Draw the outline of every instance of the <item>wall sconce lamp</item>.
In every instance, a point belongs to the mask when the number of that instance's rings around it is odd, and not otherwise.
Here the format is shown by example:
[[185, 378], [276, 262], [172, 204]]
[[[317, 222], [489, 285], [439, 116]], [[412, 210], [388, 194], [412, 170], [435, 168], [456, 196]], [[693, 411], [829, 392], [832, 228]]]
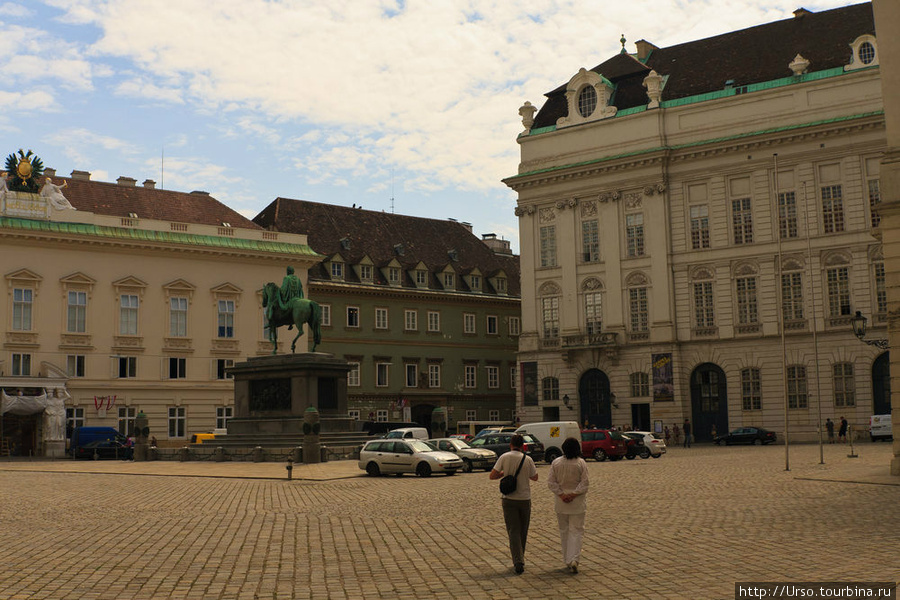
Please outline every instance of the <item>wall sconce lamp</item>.
[[563, 397], [563, 402], [565, 406], [571, 410], [573, 410], [573, 406], [570, 405], [570, 399], [567, 393]]
[[614, 393], [610, 393], [610, 398], [612, 406], [618, 410], [619, 406], [616, 401], [616, 394]]
[[851, 325], [853, 332], [858, 339], [866, 344], [871, 345], [883, 350], [888, 349], [889, 343], [887, 339], [880, 339], [870, 340], [864, 339], [866, 334], [867, 319], [860, 311], [856, 311], [855, 315], [851, 320]]

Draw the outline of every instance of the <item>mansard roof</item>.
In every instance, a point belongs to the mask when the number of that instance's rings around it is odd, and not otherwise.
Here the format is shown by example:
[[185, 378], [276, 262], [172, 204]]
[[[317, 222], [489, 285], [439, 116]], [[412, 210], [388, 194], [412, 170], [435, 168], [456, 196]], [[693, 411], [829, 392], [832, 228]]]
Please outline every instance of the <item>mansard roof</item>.
[[[666, 79], [662, 92], [662, 101], [679, 99], [724, 89], [729, 80], [736, 87], [776, 80], [791, 76], [789, 64], [798, 53], [810, 61], [809, 71], [821, 71], [849, 65], [851, 57], [850, 44], [861, 35], [876, 35], [871, 2], [860, 4], [818, 12], [799, 9], [792, 18], [664, 48], [655, 48], [641, 61], [629, 54], [618, 54], [591, 69], [606, 78], [617, 87], [610, 103], [620, 111], [644, 105], [648, 102], [642, 79], [653, 70]], [[564, 84], [546, 94], [547, 100], [535, 117], [533, 128], [552, 126], [568, 113]]]
[[[520, 296], [518, 256], [496, 254], [464, 225], [456, 221], [432, 219], [278, 197], [253, 219], [256, 224], [270, 230], [307, 235], [309, 247], [326, 257], [338, 254], [349, 264], [356, 265], [368, 257], [376, 267], [375, 284], [387, 284], [378, 269], [385, 268], [393, 261], [407, 271], [424, 262], [432, 275], [429, 279], [429, 288], [441, 290], [443, 285], [434, 274], [443, 271], [448, 263], [459, 276], [477, 269], [488, 279], [501, 270], [506, 273], [509, 296]], [[312, 278], [328, 280], [330, 276], [322, 263], [309, 271]], [[407, 272], [403, 274], [402, 287], [415, 287]], [[344, 281], [357, 281], [352, 269], [345, 269]], [[490, 294], [493, 290], [487, 281], [481, 285], [484, 291]], [[455, 290], [466, 291], [465, 283], [457, 282]]]

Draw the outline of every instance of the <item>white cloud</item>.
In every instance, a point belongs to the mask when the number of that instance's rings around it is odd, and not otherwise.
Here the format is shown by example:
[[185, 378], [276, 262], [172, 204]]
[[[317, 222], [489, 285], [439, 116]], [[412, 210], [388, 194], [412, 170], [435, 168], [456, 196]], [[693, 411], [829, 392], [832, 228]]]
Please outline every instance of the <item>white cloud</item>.
[[9, 2], [0, 5], [0, 16], [14, 18], [23, 18], [30, 17], [33, 13], [30, 9], [20, 4]]
[[115, 88], [115, 93], [119, 95], [177, 104], [183, 104], [182, 90], [175, 88], [167, 88], [161, 87], [142, 78], [133, 78], [119, 83]]
[[23, 92], [8, 92], [0, 90], [0, 110], [5, 111], [25, 112], [30, 111], [44, 111], [56, 108], [55, 101], [53, 95], [44, 91]]
[[63, 155], [70, 159], [78, 170], [88, 170], [93, 172], [92, 166], [103, 164], [103, 153], [114, 152], [120, 155], [135, 155], [139, 149], [129, 142], [110, 136], [102, 135], [83, 128], [66, 128], [46, 135], [43, 142], [57, 147]]

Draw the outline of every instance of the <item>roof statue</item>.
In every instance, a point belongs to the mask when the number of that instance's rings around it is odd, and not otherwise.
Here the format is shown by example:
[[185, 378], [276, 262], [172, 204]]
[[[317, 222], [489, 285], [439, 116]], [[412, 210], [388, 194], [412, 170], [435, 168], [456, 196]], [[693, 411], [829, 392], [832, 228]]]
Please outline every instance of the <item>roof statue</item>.
[[33, 193], [37, 193], [39, 188], [37, 181], [42, 176], [44, 169], [41, 159], [30, 150], [26, 152], [20, 148], [17, 158], [16, 153], [10, 154], [7, 158], [5, 167], [8, 177], [7, 186], [9, 190]]
[[61, 190], [68, 184], [64, 181], [62, 185], [54, 185], [50, 177], [46, 177], [44, 185], [40, 188], [40, 196], [48, 201], [52, 207], [58, 210], [62, 210], [66, 209], [75, 210], [71, 203], [66, 199]]

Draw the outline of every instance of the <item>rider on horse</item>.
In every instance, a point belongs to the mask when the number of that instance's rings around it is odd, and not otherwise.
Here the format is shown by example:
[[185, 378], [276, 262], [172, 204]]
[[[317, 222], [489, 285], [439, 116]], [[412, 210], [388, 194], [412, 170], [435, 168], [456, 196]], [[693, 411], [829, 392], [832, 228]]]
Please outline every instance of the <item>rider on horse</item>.
[[[280, 310], [284, 311], [288, 310], [291, 301], [295, 298], [304, 298], [302, 283], [299, 277], [295, 276], [293, 266], [288, 266], [286, 270], [286, 276], [284, 277], [282, 285], [279, 289], [277, 300]], [[275, 305], [272, 303], [266, 307], [266, 317], [267, 321], [271, 321]], [[288, 330], [292, 329], [294, 325], [290, 324]]]

